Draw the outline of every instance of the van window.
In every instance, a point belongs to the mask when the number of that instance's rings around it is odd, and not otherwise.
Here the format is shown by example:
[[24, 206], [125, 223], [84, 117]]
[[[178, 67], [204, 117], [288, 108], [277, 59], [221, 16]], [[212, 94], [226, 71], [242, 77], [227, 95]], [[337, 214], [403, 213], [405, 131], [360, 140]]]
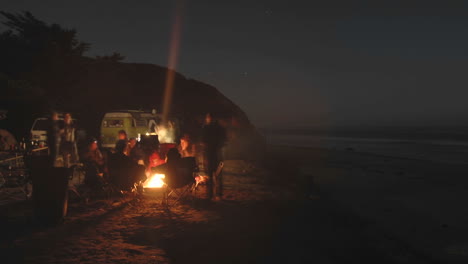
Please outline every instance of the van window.
[[123, 120], [113, 119], [109, 119], [111, 120], [104, 120], [103, 123], [103, 127], [114, 128], [120, 128], [124, 126], [124, 124]]

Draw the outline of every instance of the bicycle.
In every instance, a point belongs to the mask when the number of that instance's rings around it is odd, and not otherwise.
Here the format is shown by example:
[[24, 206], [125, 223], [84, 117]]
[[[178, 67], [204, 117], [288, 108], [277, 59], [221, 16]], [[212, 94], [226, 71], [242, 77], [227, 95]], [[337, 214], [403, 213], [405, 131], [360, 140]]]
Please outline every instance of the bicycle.
[[9, 166], [7, 167], [0, 167], [0, 192], [2, 195], [0, 199], [3, 200], [7, 200], [11, 198], [16, 194], [18, 190], [21, 191], [22, 195], [24, 199], [28, 200], [32, 198], [32, 183], [28, 169], [22, 168], [14, 168]]

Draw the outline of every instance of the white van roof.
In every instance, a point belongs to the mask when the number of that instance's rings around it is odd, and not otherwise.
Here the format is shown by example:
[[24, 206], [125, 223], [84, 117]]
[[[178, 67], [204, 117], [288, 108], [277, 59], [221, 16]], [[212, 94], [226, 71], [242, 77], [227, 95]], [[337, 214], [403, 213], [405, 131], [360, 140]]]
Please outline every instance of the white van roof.
[[129, 113], [121, 112], [113, 112], [109, 113], [106, 113], [104, 116], [104, 118], [114, 118], [119, 117], [117, 118], [127, 117], [131, 117], [133, 116]]

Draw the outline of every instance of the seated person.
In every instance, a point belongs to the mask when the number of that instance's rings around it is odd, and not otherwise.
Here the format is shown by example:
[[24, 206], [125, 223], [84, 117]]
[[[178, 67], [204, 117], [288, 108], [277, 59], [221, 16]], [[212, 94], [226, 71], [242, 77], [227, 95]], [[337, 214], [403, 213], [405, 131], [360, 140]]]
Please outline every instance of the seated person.
[[195, 145], [191, 139], [190, 135], [186, 133], [180, 140], [180, 143], [178, 147], [178, 150], [182, 157], [195, 157], [196, 153]]
[[[145, 154], [144, 154], [143, 150], [140, 145], [135, 138], [130, 138], [128, 142], [127, 148], [128, 156], [133, 160], [139, 164], [142, 162], [143, 162]], [[143, 165], [145, 164], [140, 164]]]
[[82, 156], [83, 163], [85, 166], [85, 184], [91, 187], [95, 187], [102, 186], [104, 182], [103, 181], [103, 175], [105, 171], [105, 163], [104, 158], [98, 147], [97, 140], [93, 138], [88, 144], [86, 151]]
[[159, 143], [158, 136], [156, 135], [150, 135], [148, 136], [142, 136], [140, 143], [140, 147], [142, 151], [142, 153], [144, 157], [144, 162], [147, 167], [149, 164], [149, 158], [153, 153], [159, 149]]
[[172, 188], [179, 188], [184, 186], [190, 183], [194, 182], [193, 173], [195, 167], [186, 166], [189, 164], [188, 160], [193, 158], [182, 158], [177, 149], [173, 148], [168, 151], [166, 158], [166, 163], [162, 165], [152, 168], [152, 172], [164, 174], [165, 176], [165, 181], [168, 186]]
[[124, 151], [127, 145], [125, 140], [119, 140], [116, 145], [116, 152], [110, 156], [109, 161], [109, 182], [113, 184], [121, 190], [126, 191], [131, 191], [134, 186], [140, 182], [146, 180], [145, 172], [144, 166], [138, 164], [129, 157], [124, 154]]
[[152, 168], [154, 168], [165, 163], [166, 163], [166, 161], [160, 158], [158, 151], [153, 151], [153, 152], [148, 158], [148, 164], [146, 172], [147, 172], [147, 176], [150, 172], [151, 173]]

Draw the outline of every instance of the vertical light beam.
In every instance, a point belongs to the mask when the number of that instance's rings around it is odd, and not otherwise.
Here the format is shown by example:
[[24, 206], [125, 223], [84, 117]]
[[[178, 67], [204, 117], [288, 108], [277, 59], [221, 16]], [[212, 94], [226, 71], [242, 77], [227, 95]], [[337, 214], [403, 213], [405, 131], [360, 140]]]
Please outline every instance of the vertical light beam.
[[163, 107], [162, 111], [163, 115], [163, 122], [166, 122], [171, 110], [171, 107], [175, 76], [179, 52], [181, 33], [183, 4], [182, 1], [177, 1], [175, 15], [171, 33], [168, 62], [164, 94], [163, 101]]

